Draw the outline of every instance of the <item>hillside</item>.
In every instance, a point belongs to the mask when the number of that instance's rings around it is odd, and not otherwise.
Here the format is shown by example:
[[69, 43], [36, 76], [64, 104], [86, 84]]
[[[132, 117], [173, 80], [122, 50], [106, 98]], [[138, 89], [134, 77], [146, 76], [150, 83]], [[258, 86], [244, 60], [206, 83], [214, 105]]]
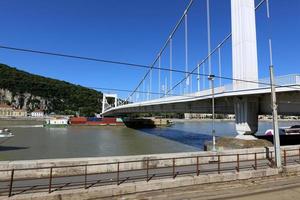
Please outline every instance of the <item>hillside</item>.
[[67, 82], [36, 75], [10, 67], [4, 64], [0, 64], [0, 99], [1, 103], [8, 104], [20, 109], [26, 109], [28, 112], [36, 109], [43, 109], [47, 113], [53, 112], [57, 114], [74, 114], [78, 111], [81, 115], [88, 116], [92, 116], [96, 113], [99, 113], [101, 108], [102, 93], [95, 90], [72, 84]]

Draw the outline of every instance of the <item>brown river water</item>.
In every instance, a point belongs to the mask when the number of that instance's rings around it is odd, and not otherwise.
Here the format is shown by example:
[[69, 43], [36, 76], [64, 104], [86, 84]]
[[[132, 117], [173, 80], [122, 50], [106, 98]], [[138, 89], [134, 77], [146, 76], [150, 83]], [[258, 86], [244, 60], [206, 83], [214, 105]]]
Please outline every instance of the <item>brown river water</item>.
[[[33, 122], [24, 124], [15, 122], [11, 123], [0, 121], [0, 127], [7, 127], [12, 130], [15, 137], [0, 145], [0, 160], [19, 160], [57, 158], [82, 157], [109, 156], [134, 155], [143, 154], [169, 153], [180, 152], [186, 152], [203, 150], [204, 141], [211, 140], [211, 121], [180, 122], [176, 122], [173, 126], [169, 127], [148, 129], [140, 129], [138, 130], [125, 127], [110, 126], [104, 127], [85, 127], [47, 128], [35, 125]], [[216, 124], [216, 132], [217, 136], [235, 136], [234, 126], [234, 122], [230, 121], [218, 121]], [[259, 122], [259, 133], [263, 133], [267, 129], [272, 127], [272, 122]], [[288, 126], [294, 124], [300, 124], [299, 122], [280, 122], [280, 126]]]

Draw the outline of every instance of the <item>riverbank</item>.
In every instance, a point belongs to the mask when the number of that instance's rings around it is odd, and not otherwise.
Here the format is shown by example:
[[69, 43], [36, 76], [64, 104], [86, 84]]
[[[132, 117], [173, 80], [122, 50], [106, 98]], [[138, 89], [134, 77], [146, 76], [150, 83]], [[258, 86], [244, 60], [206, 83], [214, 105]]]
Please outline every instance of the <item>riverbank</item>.
[[[166, 118], [173, 121], [174, 122], [210, 122], [213, 120], [211, 119], [182, 119], [170, 118]], [[279, 122], [299, 122], [300, 125], [300, 119], [296, 120], [297, 119], [278, 119]], [[216, 122], [235, 122], [235, 119], [215, 119]], [[257, 121], [262, 122], [271, 122], [274, 120], [270, 119], [260, 119]]]
[[[25, 117], [23, 118], [0, 118], [0, 126], [19, 125], [43, 125], [43, 124], [45, 120], [44, 118], [35, 118]], [[211, 119], [187, 119], [169, 118], [165, 118], [163, 119], [156, 119], [156, 121], [162, 120], [163, 122], [167, 120], [171, 120], [170, 121], [182, 123], [187, 122], [210, 122], [213, 120]], [[282, 122], [299, 122], [300, 125], [300, 120], [288, 119], [280, 119], [277, 121]], [[232, 119], [215, 119], [216, 122], [233, 122], [236, 120]], [[272, 122], [272, 119], [259, 119], [259, 122]], [[79, 125], [73, 125], [76, 126], [81, 126]], [[113, 125], [110, 126], [114, 126], [114, 123]]]
[[5, 118], [1, 118], [0, 121], [0, 127], [4, 127], [19, 126], [26, 126], [43, 125], [44, 123], [44, 119], [38, 118], [21, 118], [13, 119]]
[[[89, 158], [40, 160], [4, 162], [0, 162], [1, 173], [0, 178], [2, 185], [9, 185], [13, 177], [14, 182], [13, 186], [2, 191], [0, 199], [5, 199], [9, 194], [13, 194], [12, 199], [54, 199], [58, 198], [75, 199], [79, 197], [82, 199], [99, 198], [120, 198], [120, 195], [133, 194], [174, 188], [200, 186], [207, 184], [213, 185], [223, 183], [229, 184], [236, 181], [242, 181], [258, 179], [261, 180], [268, 177], [282, 177], [300, 174], [300, 166], [298, 162], [299, 150], [299, 146], [281, 147], [284, 166], [280, 169], [274, 168], [274, 155], [273, 148], [262, 148], [235, 150], [230, 150], [219, 152], [191, 152], [175, 154], [163, 154], [117, 157]], [[38, 182], [40, 188], [36, 188], [34, 180]], [[13, 168], [13, 175], [15, 176], [11, 176]]]

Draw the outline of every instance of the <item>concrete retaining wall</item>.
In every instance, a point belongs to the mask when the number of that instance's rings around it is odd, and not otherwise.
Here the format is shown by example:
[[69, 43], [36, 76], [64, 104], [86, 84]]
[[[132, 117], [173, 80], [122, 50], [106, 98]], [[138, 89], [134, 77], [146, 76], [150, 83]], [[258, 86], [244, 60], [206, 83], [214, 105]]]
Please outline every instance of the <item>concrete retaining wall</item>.
[[[175, 179], [169, 179], [153, 180], [149, 182], [143, 181], [138, 182], [134, 183], [125, 183], [119, 186], [115, 185], [111, 185], [91, 188], [89, 189], [79, 189], [60, 191], [53, 192], [50, 194], [47, 193], [31, 194], [18, 195], [10, 197], [10, 199], [19, 200], [36, 200], [40, 199], [47, 200], [75, 200], [94, 199], [104, 197], [109, 197], [117, 195], [128, 194], [132, 193], [149, 191], [169, 188], [173, 188], [177, 187], [211, 183], [230, 181], [240, 180], [270, 176], [276, 175], [279, 173], [277, 169], [270, 169], [257, 170], [253, 170], [236, 173], [211, 174], [207, 175], [191, 176], [179, 177]], [[0, 200], [8, 198], [6, 197], [0, 197]]]
[[[125, 162], [132, 161], [129, 163], [120, 163], [120, 170], [138, 169], [145, 168], [146, 166], [147, 159], [150, 159], [149, 164], [150, 167], [161, 167], [172, 166], [172, 158], [176, 158], [176, 165], [183, 165], [196, 164], [197, 160], [196, 157], [199, 156], [199, 163], [207, 163], [212, 160], [214, 155], [221, 155], [221, 162], [230, 161], [236, 161], [237, 157], [236, 154], [249, 154], [247, 155], [240, 155], [240, 161], [250, 159], [254, 159], [254, 153], [262, 153], [257, 155], [257, 159], [266, 158], [267, 154], [266, 148], [253, 148], [251, 149], [229, 150], [218, 152], [193, 152], [181, 153], [159, 154], [146, 155], [126, 156], [103, 157], [85, 158], [52, 159], [34, 160], [12, 161], [0, 161], [0, 170], [11, 169], [37, 168], [82, 165], [87, 165], [104, 163]], [[38, 170], [34, 169], [32, 170], [16, 170], [14, 177], [17, 178], [28, 178], [49, 177], [50, 169], [40, 169]], [[79, 166], [81, 167], [53, 168], [53, 175], [57, 176], [83, 174], [86, 166]], [[89, 173], [112, 172], [117, 170], [117, 164], [112, 164], [108, 165], [102, 165], [88, 166], [87, 171]], [[287, 150], [292, 149], [297, 149], [294, 151], [287, 151], [286, 155], [295, 154], [299, 154], [300, 145], [298, 146], [286, 146], [282, 148]], [[0, 171], [0, 180], [5, 180], [10, 178], [11, 171], [2, 172]], [[181, 158], [183, 157], [195, 157], [193, 158]], [[155, 160], [153, 159], [167, 159], [165, 160]], [[273, 151], [273, 147], [268, 150]]]

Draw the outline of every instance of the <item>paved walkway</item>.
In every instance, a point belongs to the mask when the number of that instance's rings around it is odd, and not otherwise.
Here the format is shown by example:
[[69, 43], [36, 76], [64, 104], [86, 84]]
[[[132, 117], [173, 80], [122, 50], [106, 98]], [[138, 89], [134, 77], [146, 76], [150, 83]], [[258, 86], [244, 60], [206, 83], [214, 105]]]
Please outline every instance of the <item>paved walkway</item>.
[[[137, 171], [128, 171], [119, 173], [119, 178], [117, 178], [117, 173], [91, 174], [86, 177], [86, 187], [88, 188], [106, 185], [117, 185], [117, 181], [119, 184], [138, 181], [146, 181], [147, 177], [146, 170], [139, 170]], [[14, 180], [12, 190], [12, 195], [17, 195], [35, 192], [48, 192], [49, 188], [49, 177], [43, 178], [30, 180], [26, 179], [18, 180]], [[77, 176], [65, 177], [53, 177], [51, 183], [51, 191], [63, 190], [72, 189], [76, 189], [85, 187], [85, 178], [82, 174]], [[165, 167], [167, 168], [150, 169], [148, 177], [149, 181], [156, 179], [169, 178], [173, 177], [173, 167]], [[174, 170], [175, 177], [184, 176], [191, 174], [196, 176], [196, 165], [192, 166], [177, 166]], [[204, 164], [199, 167], [199, 174], [218, 174], [218, 163], [211, 163], [209, 164]], [[224, 163], [220, 165], [220, 173], [229, 172], [236, 172], [236, 162], [230, 162], [228, 163]], [[7, 196], [8, 194], [10, 182], [9, 180], [0, 182], [0, 196]], [[253, 170], [254, 165], [254, 161], [245, 161], [240, 163], [240, 171]], [[257, 169], [265, 169], [270, 167], [270, 162], [265, 159], [263, 160], [257, 160]]]
[[219, 183], [200, 185], [161, 190], [121, 196], [112, 198], [103, 198], [106, 199], [151, 199], [160, 200], [164, 199], [173, 200], [213, 200], [211, 199], [219, 200], [223, 199], [244, 200], [254, 200], [258, 199], [265, 200], [295, 200], [300, 199], [300, 176], [296, 176], [284, 177], [277, 176], [273, 177], [246, 180], [242, 181], [236, 181], [228, 183]]

